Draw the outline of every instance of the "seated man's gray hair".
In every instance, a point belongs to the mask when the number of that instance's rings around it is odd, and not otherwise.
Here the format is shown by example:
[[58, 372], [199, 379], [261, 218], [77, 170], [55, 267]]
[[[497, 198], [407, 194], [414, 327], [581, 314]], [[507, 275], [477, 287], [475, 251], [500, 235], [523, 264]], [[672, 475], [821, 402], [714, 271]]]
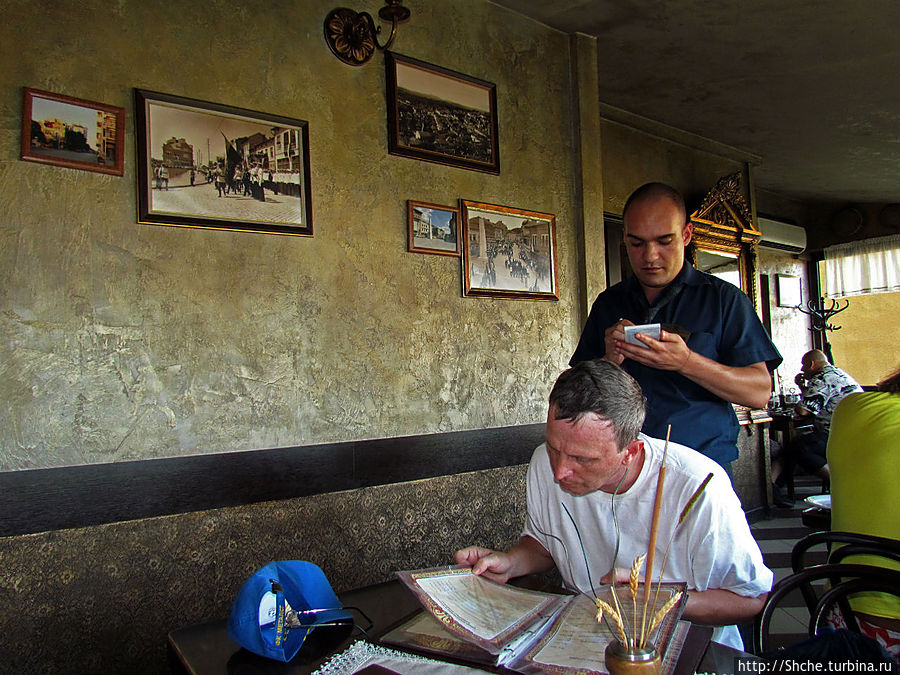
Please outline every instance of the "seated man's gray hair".
[[563, 372], [558, 378], [550, 394], [549, 404], [554, 407], [556, 418], [577, 421], [586, 414], [593, 413], [613, 423], [620, 450], [638, 437], [646, 415], [646, 400], [637, 381], [620, 367], [602, 358], [580, 362]]

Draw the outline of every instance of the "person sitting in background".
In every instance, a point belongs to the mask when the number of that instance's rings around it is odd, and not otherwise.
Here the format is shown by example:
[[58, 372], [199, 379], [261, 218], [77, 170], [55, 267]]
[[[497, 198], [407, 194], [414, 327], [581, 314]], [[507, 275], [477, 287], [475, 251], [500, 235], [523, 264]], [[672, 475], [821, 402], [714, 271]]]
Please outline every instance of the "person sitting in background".
[[[894, 373], [878, 384], [878, 391], [853, 393], [843, 399], [833, 413], [827, 447], [827, 458], [831, 473], [831, 493], [832, 497], [831, 530], [864, 534], [900, 540], [900, 518], [896, 515], [900, 502], [900, 486], [898, 470], [900, 463], [900, 366]], [[894, 595], [870, 595], [852, 602], [863, 632], [878, 641], [896, 658], [900, 658], [900, 601]], [[900, 565], [875, 557], [847, 557], [843, 562], [871, 564], [900, 569]]]
[[807, 420], [812, 422], [812, 428], [793, 440], [784, 451], [773, 459], [772, 471], [777, 505], [787, 505], [780, 491], [785, 481], [782, 472], [786, 453], [807, 472], [828, 481], [830, 474], [826, 458], [826, 449], [833, 412], [840, 401], [849, 394], [862, 391], [861, 387], [849, 374], [830, 364], [822, 351], [815, 349], [804, 354], [801, 361], [801, 372], [794, 378], [801, 391], [801, 399], [794, 409], [795, 423], [799, 425]]

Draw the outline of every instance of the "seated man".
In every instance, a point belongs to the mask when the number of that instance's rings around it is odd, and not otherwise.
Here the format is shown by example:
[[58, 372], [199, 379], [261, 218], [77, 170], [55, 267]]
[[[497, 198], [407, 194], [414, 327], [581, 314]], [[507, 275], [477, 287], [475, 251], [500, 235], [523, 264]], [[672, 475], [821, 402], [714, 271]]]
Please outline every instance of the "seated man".
[[862, 391], [861, 387], [849, 374], [830, 364], [822, 351], [815, 349], [804, 354], [801, 361], [801, 371], [795, 378], [795, 382], [801, 389], [801, 399], [794, 409], [795, 423], [802, 424], [804, 420], [812, 421], [812, 428], [807, 432], [799, 435], [784, 450], [782, 454], [773, 458], [772, 474], [775, 481], [776, 504], [787, 505], [780, 491], [784, 481], [781, 473], [784, 462], [782, 455], [786, 453], [807, 472], [828, 481], [830, 474], [826, 458], [826, 451], [832, 414], [840, 401], [849, 394]]
[[[535, 450], [527, 474], [528, 521], [519, 542], [505, 553], [474, 546], [456, 552], [456, 563], [473, 566], [473, 572], [502, 583], [516, 577], [557, 567], [567, 587], [586, 593], [603, 581], [608, 582], [614, 567], [628, 568], [638, 556], [647, 552], [656, 488], [665, 442], [639, 433], [645, 418], [645, 400], [637, 382], [618, 366], [600, 359], [581, 362], [561, 374], [550, 395], [545, 442]], [[743, 644], [735, 624], [749, 622], [762, 608], [774, 577], [764, 562], [726, 473], [716, 462], [680, 444], [669, 443], [660, 523], [654, 558], [661, 566], [669, 540], [673, 541], [662, 580], [686, 582], [689, 590], [684, 616], [690, 621], [718, 626], [712, 639], [739, 649]], [[676, 524], [687, 501], [709, 473], [714, 475], [681, 527]], [[614, 499], [621, 533], [617, 533], [612, 511]], [[653, 576], [658, 579], [660, 570], [656, 565]], [[577, 533], [565, 509], [577, 524]]]

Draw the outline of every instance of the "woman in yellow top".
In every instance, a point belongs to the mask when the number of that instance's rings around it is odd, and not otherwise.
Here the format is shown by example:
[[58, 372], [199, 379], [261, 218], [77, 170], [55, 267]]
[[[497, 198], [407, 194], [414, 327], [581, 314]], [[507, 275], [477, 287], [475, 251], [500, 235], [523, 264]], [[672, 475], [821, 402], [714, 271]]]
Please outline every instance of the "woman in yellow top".
[[[858, 533], [900, 540], [900, 440], [900, 368], [895, 373], [878, 384], [878, 391], [850, 394], [839, 403], [833, 414], [827, 448], [827, 459], [831, 474], [831, 491], [832, 499], [831, 526], [834, 531]], [[900, 599], [888, 594], [874, 594], [854, 600], [853, 607], [861, 619], [860, 625], [865, 633], [881, 642], [895, 657], [900, 655]], [[868, 563], [900, 569], [900, 566], [883, 559], [860, 557], [845, 558], [844, 562]]]

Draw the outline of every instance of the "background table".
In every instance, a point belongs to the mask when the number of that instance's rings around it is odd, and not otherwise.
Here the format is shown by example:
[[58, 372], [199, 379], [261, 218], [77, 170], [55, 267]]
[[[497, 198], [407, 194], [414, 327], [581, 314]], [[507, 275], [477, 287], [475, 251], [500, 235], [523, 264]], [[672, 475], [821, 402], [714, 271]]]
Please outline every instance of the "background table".
[[770, 426], [771, 431], [777, 435], [777, 440], [781, 446], [780, 458], [782, 463], [782, 479], [787, 489], [787, 495], [790, 500], [795, 500], [794, 475], [796, 468], [796, 457], [794, 452], [788, 449], [793, 442], [803, 431], [812, 428], [812, 416], [799, 417], [794, 414], [792, 409], [786, 410], [770, 410], [771, 419]]

